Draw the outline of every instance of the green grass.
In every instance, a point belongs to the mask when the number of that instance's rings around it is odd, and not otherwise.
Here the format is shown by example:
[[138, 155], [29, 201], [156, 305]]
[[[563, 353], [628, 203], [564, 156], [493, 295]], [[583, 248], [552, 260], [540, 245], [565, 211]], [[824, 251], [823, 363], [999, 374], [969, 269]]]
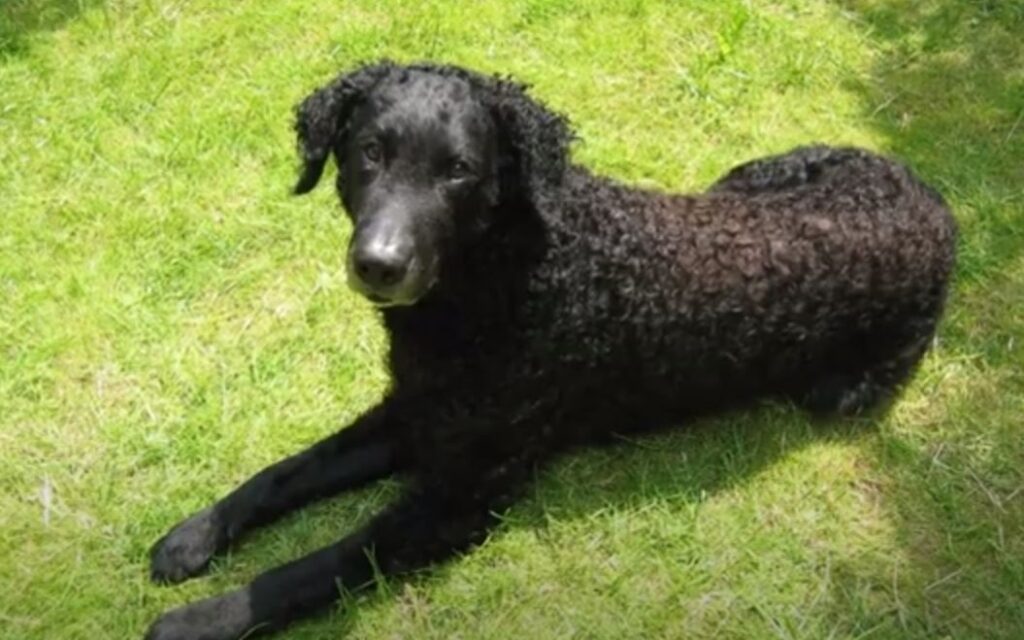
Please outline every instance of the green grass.
[[267, 464], [324, 436], [379, 398], [386, 381], [380, 365], [384, 339], [370, 308], [344, 287], [342, 252], [349, 229], [329, 188], [299, 200], [287, 196], [296, 168], [290, 106], [340, 69], [377, 57], [441, 59], [527, 79], [538, 97], [571, 116], [582, 138], [574, 153], [583, 164], [630, 181], [676, 189], [699, 189], [736, 162], [813, 140], [861, 144], [901, 156], [947, 195], [963, 228], [957, 286], [937, 345], [900, 403], [884, 419], [822, 426], [781, 405], [704, 422], [676, 432], [568, 457], [540, 476], [534, 490], [481, 549], [434, 572], [396, 583], [281, 635], [295, 639], [357, 638], [1020, 638], [1024, 617], [1024, 1], [923, 0], [519, 1], [456, 3], [417, 0], [326, 2], [4, 0], [0, 11], [0, 638], [22, 640], [134, 638], [164, 609], [239, 585], [260, 571], [337, 539], [396, 493], [390, 483], [308, 509], [264, 530], [216, 566], [211, 577], [170, 589], [147, 583], [146, 549], [166, 528]]

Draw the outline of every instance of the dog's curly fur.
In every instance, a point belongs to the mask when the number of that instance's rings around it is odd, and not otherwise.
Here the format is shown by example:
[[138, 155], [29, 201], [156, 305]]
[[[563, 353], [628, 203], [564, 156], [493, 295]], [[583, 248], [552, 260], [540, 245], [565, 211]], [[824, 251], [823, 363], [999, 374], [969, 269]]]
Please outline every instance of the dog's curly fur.
[[415, 304], [381, 310], [389, 335], [393, 386], [385, 400], [350, 427], [309, 450], [263, 471], [219, 503], [175, 528], [153, 551], [154, 577], [176, 581], [194, 574], [245, 530], [305, 502], [400, 470], [410, 477], [408, 494], [364, 528], [323, 551], [263, 575], [243, 590], [168, 613], [151, 628], [150, 638], [229, 638], [261, 623], [271, 629], [334, 598], [337, 584], [356, 589], [375, 575], [362, 550], [373, 548], [380, 571], [391, 575], [444, 559], [478, 541], [539, 463], [572, 446], [595, 442], [615, 432], [679, 424], [698, 414], [739, 406], [761, 397], [786, 397], [821, 413], [857, 413], [883, 402], [904, 382], [929, 345], [943, 307], [954, 261], [955, 223], [942, 198], [897, 162], [854, 148], [807, 147], [737, 167], [703, 194], [675, 195], [627, 186], [570, 163], [571, 130], [564, 118], [547, 110], [516, 83], [451, 67], [383, 62], [342, 76], [301, 104], [297, 128], [305, 167], [296, 191], [314, 187], [332, 150], [342, 162], [353, 109], [383, 82], [464, 83], [464, 98], [484, 105], [494, 122], [500, 155], [497, 192], [486, 228], [445, 256], [436, 285]]

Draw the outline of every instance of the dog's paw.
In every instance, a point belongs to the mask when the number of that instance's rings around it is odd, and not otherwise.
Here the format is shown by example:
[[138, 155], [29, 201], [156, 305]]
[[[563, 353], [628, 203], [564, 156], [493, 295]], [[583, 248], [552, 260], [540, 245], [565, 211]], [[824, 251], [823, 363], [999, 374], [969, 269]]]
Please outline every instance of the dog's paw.
[[153, 623], [146, 634], [145, 640], [235, 640], [247, 634], [254, 625], [248, 594], [243, 590], [197, 602], [166, 612]]
[[178, 524], [154, 545], [150, 551], [151, 577], [153, 581], [163, 583], [177, 583], [204, 572], [215, 554], [222, 550], [226, 543], [226, 536], [211, 506]]

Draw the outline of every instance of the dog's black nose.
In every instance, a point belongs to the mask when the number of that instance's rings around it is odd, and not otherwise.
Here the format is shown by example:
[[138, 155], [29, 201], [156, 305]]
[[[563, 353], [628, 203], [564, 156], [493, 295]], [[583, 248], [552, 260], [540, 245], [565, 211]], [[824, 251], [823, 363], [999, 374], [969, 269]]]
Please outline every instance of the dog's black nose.
[[356, 274], [363, 283], [374, 290], [386, 289], [395, 285], [402, 281], [407, 274], [411, 260], [411, 254], [393, 245], [359, 248], [354, 257], [354, 266]]

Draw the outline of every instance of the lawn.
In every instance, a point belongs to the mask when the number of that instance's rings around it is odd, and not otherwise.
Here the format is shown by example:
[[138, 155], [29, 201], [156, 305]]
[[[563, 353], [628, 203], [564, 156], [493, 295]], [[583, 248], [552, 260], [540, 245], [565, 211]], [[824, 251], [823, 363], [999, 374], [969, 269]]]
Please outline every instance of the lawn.
[[860, 144], [901, 157], [948, 197], [962, 229], [956, 286], [935, 348], [900, 401], [887, 416], [823, 425], [782, 404], [689, 425], [671, 433], [571, 455], [539, 475], [534, 489], [481, 548], [433, 572], [390, 583], [280, 635], [293, 639], [360, 638], [1020, 638], [1024, 625], [1024, 1], [886, 0], [598, 0], [432, 1], [2, 0], [0, 21], [0, 637], [11, 640], [139, 638], [150, 620], [167, 608], [240, 585], [262, 570], [333, 541], [378, 509], [397, 489], [388, 483], [306, 509], [255, 535], [200, 580], [169, 589], [148, 583], [146, 550], [173, 522], [207, 504], [259, 469], [344, 425], [383, 393], [383, 336], [371, 307], [346, 289], [341, 259], [349, 227], [328, 187], [302, 199], [288, 195], [296, 171], [291, 106], [342, 68], [381, 57], [443, 60], [526, 79], [544, 102], [570, 115], [579, 134], [577, 161], [635, 184], [699, 190], [736, 162], [811, 141]]

